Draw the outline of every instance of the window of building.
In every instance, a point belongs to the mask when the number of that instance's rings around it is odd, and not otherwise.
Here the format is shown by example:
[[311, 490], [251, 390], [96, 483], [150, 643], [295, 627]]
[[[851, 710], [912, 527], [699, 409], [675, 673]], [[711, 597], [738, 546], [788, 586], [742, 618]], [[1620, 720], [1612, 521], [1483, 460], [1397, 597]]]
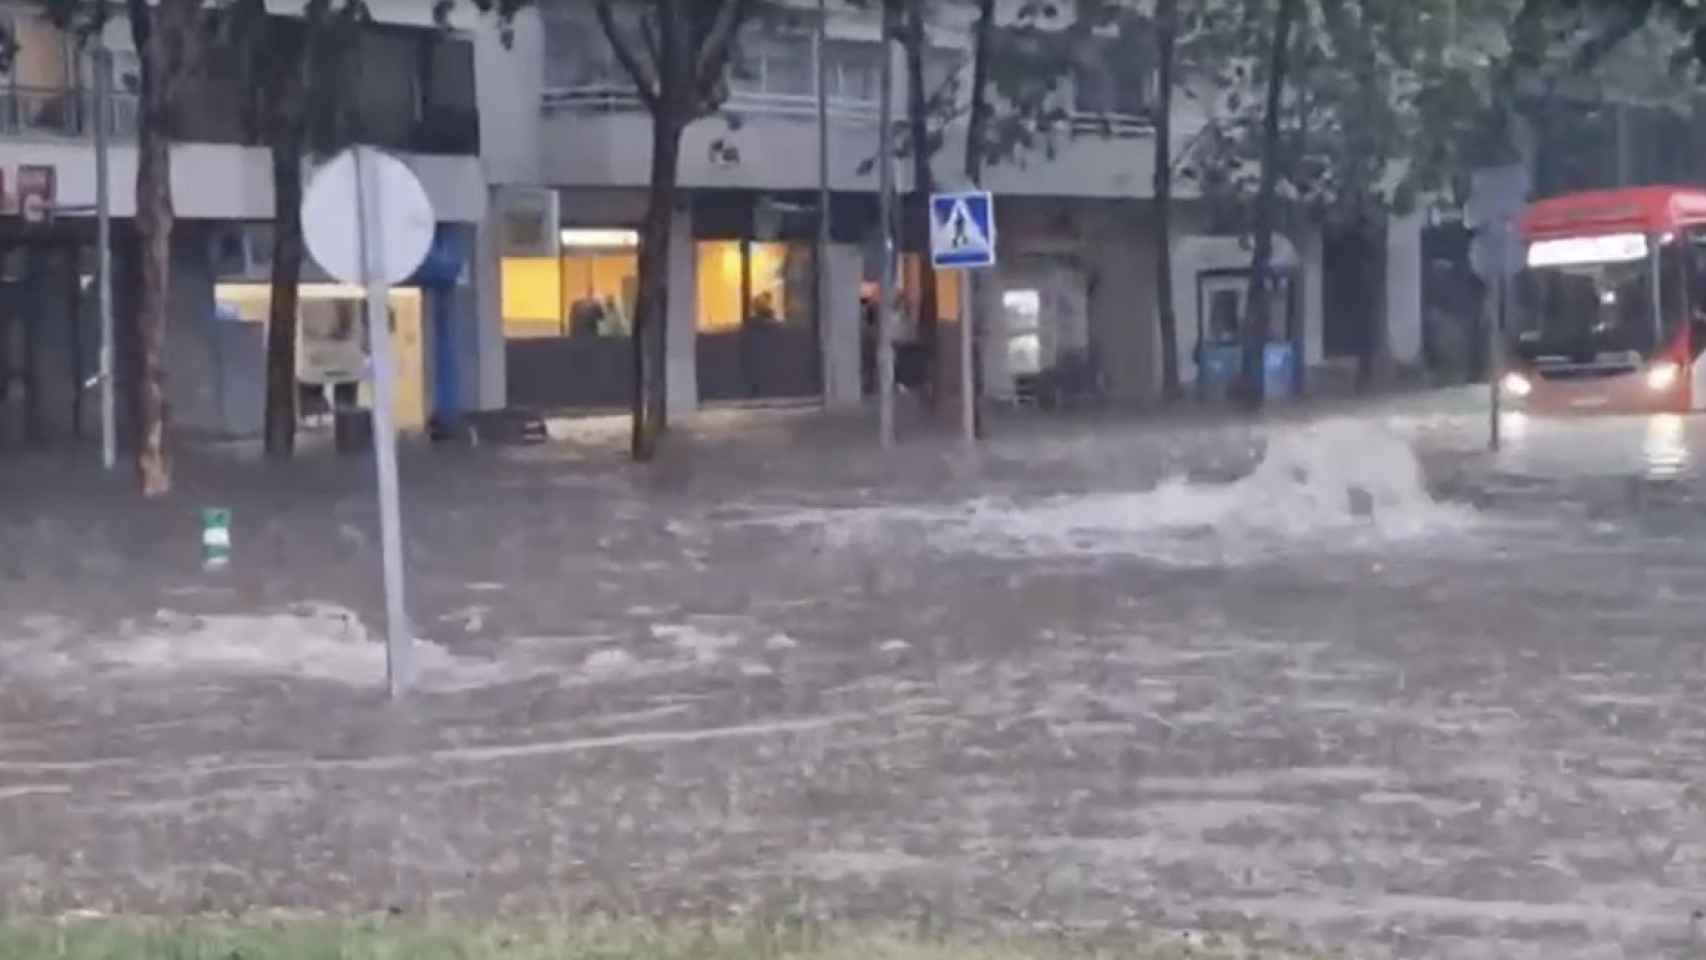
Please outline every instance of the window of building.
[[[924, 256], [916, 253], [905, 253], [901, 259], [901, 293], [906, 314], [905, 325], [909, 331], [914, 327], [913, 319], [919, 315], [922, 290], [922, 272], [926, 269]], [[960, 281], [959, 270], [935, 270], [936, 286], [936, 317], [939, 323], [958, 323], [960, 309]]]
[[563, 275], [563, 313], [570, 337], [631, 337], [638, 290], [638, 255], [632, 251], [587, 251], [565, 254], [562, 259]]
[[1040, 332], [1041, 292], [1035, 288], [1009, 289], [1003, 293], [1003, 310], [1008, 342], [1008, 366], [1011, 373], [1017, 376], [1035, 375], [1042, 370]]
[[880, 86], [881, 52], [877, 44], [830, 40], [825, 45], [827, 92], [831, 98], [860, 103], [877, 103]]
[[559, 257], [508, 256], [501, 261], [501, 306], [505, 336], [518, 339], [545, 337], [630, 337], [638, 290], [638, 253], [632, 231], [624, 229], [568, 230], [563, 231], [563, 247]]
[[704, 335], [739, 331], [747, 321], [771, 325], [803, 325], [810, 322], [811, 296], [811, 244], [803, 242], [751, 242], [731, 241], [699, 241], [696, 251], [697, 301], [696, 329]]
[[617, 61], [599, 24], [593, 19], [555, 11], [543, 18], [545, 49], [545, 85], [547, 89], [577, 89], [632, 86], [631, 79]]
[[730, 70], [731, 85], [737, 92], [750, 94], [812, 96], [816, 89], [812, 39], [808, 34], [758, 34], [742, 41], [738, 60]]
[[546, 257], [504, 257], [500, 266], [501, 308], [505, 336], [511, 338], [552, 337], [565, 335], [566, 326], [560, 311], [562, 298], [561, 270], [557, 259]]
[[923, 66], [924, 85], [926, 97], [932, 100], [948, 96], [962, 64], [963, 57], [958, 51], [946, 50], [934, 50], [927, 52]]
[[1152, 102], [1153, 60], [1146, 39], [1136, 34], [1135, 28], [1128, 27], [1116, 37], [1103, 37], [1081, 50], [1073, 66], [1074, 108], [1078, 113], [1133, 117], [1145, 116]]

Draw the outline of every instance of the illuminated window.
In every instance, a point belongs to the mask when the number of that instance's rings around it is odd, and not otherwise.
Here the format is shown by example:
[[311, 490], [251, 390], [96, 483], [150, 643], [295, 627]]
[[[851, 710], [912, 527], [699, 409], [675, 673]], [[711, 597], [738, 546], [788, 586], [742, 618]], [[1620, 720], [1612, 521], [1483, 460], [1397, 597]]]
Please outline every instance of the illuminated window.
[[702, 333], [714, 333], [738, 329], [741, 323], [742, 273], [741, 244], [737, 241], [703, 241], [696, 245], [697, 269], [697, 295], [696, 329]]
[[713, 334], [739, 330], [746, 320], [773, 325], [802, 325], [810, 322], [811, 296], [811, 246], [806, 243], [747, 243], [744, 255], [741, 241], [703, 241], [696, 244], [697, 280], [696, 329], [701, 333]]
[[615, 250], [594, 251], [566, 252], [562, 259], [563, 293], [562, 311], [568, 334], [573, 337], [630, 337], [638, 289], [638, 253]]
[[548, 257], [505, 257], [501, 263], [501, 309], [505, 336], [513, 338], [548, 337], [562, 335], [563, 320], [560, 308], [561, 273], [557, 259]]
[[625, 337], [630, 335], [638, 288], [638, 255], [633, 230], [612, 228], [563, 230], [562, 257], [505, 257], [501, 264], [501, 308], [506, 338], [567, 337]]

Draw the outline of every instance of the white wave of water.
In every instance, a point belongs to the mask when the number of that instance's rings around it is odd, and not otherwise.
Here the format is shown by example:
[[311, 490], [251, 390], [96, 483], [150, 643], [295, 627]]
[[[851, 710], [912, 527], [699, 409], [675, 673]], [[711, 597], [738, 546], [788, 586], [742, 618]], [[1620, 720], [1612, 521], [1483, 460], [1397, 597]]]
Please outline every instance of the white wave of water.
[[923, 542], [928, 548], [1003, 555], [1130, 554], [1186, 563], [1234, 561], [1305, 542], [1364, 547], [1465, 529], [1473, 517], [1467, 509], [1437, 502], [1428, 490], [1418, 458], [1405, 440], [1382, 425], [1347, 419], [1273, 429], [1266, 438], [1266, 452], [1252, 473], [1230, 483], [1202, 483], [1175, 476], [1148, 490], [1090, 492], [1023, 500], [983, 497], [935, 506], [887, 506], [787, 512], [764, 521], [789, 527], [817, 527], [830, 547]]

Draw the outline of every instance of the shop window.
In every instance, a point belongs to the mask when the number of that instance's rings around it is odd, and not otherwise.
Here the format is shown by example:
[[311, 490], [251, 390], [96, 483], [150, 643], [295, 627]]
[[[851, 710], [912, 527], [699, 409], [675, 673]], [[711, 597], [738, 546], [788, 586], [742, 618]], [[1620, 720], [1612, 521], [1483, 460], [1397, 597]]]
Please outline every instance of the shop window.
[[707, 241], [696, 244], [697, 268], [697, 305], [696, 328], [700, 333], [716, 333], [738, 329], [741, 323], [742, 303], [742, 267], [741, 244], [737, 241]]
[[[906, 316], [902, 322], [904, 329], [912, 329], [912, 319], [919, 315], [924, 257], [915, 253], [903, 254], [901, 265], [901, 292]], [[957, 323], [960, 315], [960, 278], [956, 270], [935, 270], [937, 303], [936, 318], [939, 323]]]
[[517, 339], [548, 337], [627, 337], [631, 332], [638, 288], [638, 257], [631, 230], [564, 230], [561, 257], [504, 257], [501, 263], [501, 309], [506, 337]]
[[1041, 297], [1038, 289], [1009, 289], [1003, 293], [1003, 309], [1008, 342], [1008, 370], [1015, 376], [1035, 375], [1042, 370], [1040, 331]]
[[568, 335], [572, 337], [631, 337], [638, 290], [638, 257], [636, 252], [610, 251], [589, 251], [565, 254], [562, 259], [562, 314]]
[[511, 338], [555, 337], [564, 334], [563, 317], [560, 310], [561, 294], [561, 272], [557, 258], [547, 257], [505, 257], [501, 263], [501, 310], [505, 336]]
[[774, 325], [809, 323], [811, 300], [811, 247], [804, 243], [746, 243], [739, 241], [704, 241], [697, 244], [697, 301], [696, 330], [704, 335], [738, 331], [746, 320]]

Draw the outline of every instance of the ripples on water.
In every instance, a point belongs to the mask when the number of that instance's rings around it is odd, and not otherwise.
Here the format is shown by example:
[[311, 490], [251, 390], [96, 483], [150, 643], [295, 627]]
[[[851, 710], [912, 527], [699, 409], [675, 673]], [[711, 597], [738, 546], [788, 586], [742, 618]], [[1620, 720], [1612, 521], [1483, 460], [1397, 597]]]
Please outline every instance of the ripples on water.
[[1501, 419], [1502, 450], [1495, 456], [1500, 471], [1537, 479], [1558, 479], [1597, 476], [1638, 476], [1659, 481], [1692, 477], [1693, 451], [1706, 443], [1706, 416], [1666, 413], [1638, 416], [1542, 417], [1512, 411]]

